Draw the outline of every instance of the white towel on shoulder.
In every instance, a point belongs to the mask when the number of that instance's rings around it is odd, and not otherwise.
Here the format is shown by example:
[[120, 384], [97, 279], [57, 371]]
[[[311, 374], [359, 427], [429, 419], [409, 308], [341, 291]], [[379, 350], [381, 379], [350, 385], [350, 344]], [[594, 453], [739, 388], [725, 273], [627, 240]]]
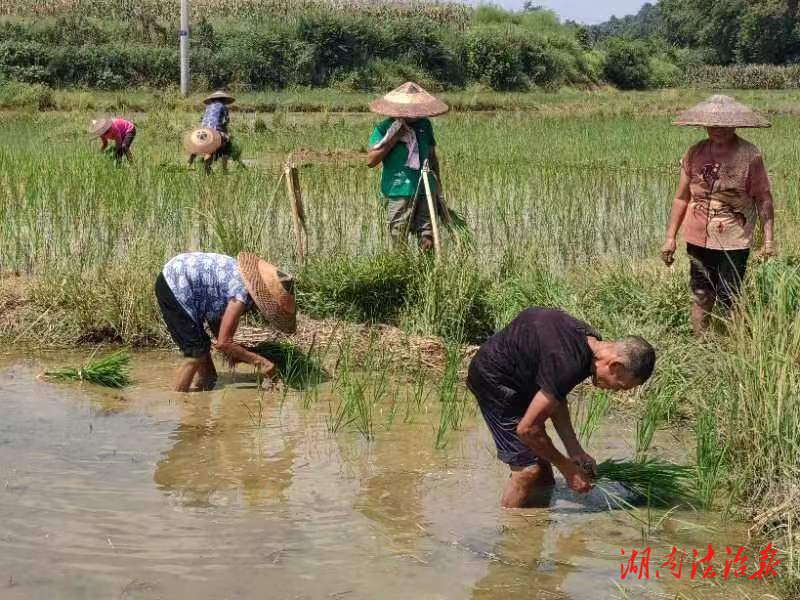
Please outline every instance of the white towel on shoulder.
[[[412, 128], [406, 127], [399, 141], [405, 143], [408, 149], [408, 157], [406, 163], [406, 167], [417, 170], [420, 170], [420, 162], [419, 147], [416, 135]], [[404, 121], [396, 118], [387, 132], [381, 140], [372, 147], [372, 149], [379, 149], [385, 145], [396, 133], [404, 125]]]

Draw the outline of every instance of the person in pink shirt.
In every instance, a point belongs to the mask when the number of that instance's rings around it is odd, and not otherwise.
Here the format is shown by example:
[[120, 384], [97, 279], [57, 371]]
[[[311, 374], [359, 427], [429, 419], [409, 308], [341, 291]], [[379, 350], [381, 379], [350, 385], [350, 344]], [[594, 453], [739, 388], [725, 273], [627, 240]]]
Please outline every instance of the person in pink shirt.
[[89, 132], [92, 137], [99, 137], [101, 141], [101, 151], [105, 151], [108, 146], [109, 141], [114, 141], [115, 145], [114, 151], [115, 157], [119, 163], [124, 155], [131, 162], [132, 156], [130, 149], [136, 134], [136, 128], [135, 124], [127, 120], [120, 118], [104, 118], [91, 121]]
[[690, 262], [690, 282], [693, 300], [691, 321], [695, 334], [700, 338], [708, 328], [715, 304], [728, 313], [738, 298], [754, 239], [756, 223], [760, 221], [763, 247], [759, 254], [763, 259], [776, 255], [774, 231], [774, 205], [768, 173], [760, 149], [737, 135], [737, 128], [764, 128], [770, 126], [769, 122], [748, 107], [727, 96], [716, 95], [687, 110], [675, 121], [676, 125], [706, 128], [707, 138], [692, 146], [682, 159], [680, 183], [672, 207], [661, 255], [667, 265], [673, 264], [678, 232], [682, 232]]

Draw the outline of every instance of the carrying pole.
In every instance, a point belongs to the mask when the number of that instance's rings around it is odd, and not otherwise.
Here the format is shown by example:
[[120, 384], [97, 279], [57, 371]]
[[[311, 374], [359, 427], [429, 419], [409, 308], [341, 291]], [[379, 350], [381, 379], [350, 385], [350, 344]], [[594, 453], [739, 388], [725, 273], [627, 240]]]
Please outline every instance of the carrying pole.
[[191, 91], [191, 87], [189, 61], [189, 0], [181, 0], [180, 9], [180, 30], [179, 34], [180, 40], [180, 87], [182, 96], [187, 97]]
[[295, 253], [298, 264], [304, 264], [307, 251], [307, 232], [298, 169], [290, 159], [285, 166], [284, 172], [286, 181], [287, 191], [292, 216], [295, 239]]
[[441, 246], [438, 227], [437, 214], [436, 206], [431, 189], [430, 178], [431, 169], [427, 158], [423, 164], [422, 173], [422, 177], [426, 195], [430, 220], [431, 220], [434, 243], [434, 249], [437, 260], [441, 255]]

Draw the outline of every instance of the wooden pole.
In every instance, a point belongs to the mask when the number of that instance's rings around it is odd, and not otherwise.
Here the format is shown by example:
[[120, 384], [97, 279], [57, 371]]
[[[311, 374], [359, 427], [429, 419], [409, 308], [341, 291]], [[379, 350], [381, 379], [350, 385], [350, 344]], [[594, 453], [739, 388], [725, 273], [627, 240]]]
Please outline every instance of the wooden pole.
[[296, 259], [300, 265], [305, 262], [307, 250], [307, 234], [298, 169], [290, 160], [285, 167], [285, 176], [289, 201], [292, 215], [295, 240], [295, 251]]
[[422, 175], [432, 227], [434, 242], [434, 249], [437, 260], [439, 259], [441, 254], [441, 246], [439, 234], [436, 207], [433, 197], [429, 178], [430, 174], [429, 160], [425, 160], [422, 170]]

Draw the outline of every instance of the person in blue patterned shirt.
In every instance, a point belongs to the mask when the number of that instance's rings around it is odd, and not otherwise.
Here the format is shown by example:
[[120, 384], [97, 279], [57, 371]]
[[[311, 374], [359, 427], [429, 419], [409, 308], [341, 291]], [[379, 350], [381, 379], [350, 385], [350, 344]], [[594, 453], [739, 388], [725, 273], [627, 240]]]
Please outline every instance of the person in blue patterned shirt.
[[196, 389], [205, 390], [213, 388], [218, 377], [210, 352], [213, 343], [205, 330], [206, 324], [217, 339], [213, 346], [234, 363], [243, 362], [250, 364], [273, 381], [277, 375], [275, 365], [263, 357], [249, 351], [233, 341], [240, 317], [256, 307], [266, 319], [283, 331], [293, 332], [296, 326], [296, 310], [291, 277], [279, 271], [267, 262], [247, 253], [240, 254], [238, 258], [212, 253], [195, 252], [176, 255], [168, 262], [156, 279], [155, 294], [168, 330], [187, 360], [179, 370], [174, 390], [182, 392], [190, 391], [193, 381], [197, 381]]
[[[207, 172], [211, 170], [212, 163], [219, 158], [221, 162], [223, 170], [227, 171], [228, 161], [232, 153], [232, 142], [228, 130], [230, 119], [229, 105], [235, 102], [235, 98], [223, 91], [215, 91], [203, 100], [206, 107], [201, 120], [201, 127], [211, 129], [218, 132], [222, 137], [222, 144], [216, 152], [212, 155], [204, 157], [204, 165]], [[189, 164], [193, 164], [196, 154], [191, 154], [189, 158]]]

